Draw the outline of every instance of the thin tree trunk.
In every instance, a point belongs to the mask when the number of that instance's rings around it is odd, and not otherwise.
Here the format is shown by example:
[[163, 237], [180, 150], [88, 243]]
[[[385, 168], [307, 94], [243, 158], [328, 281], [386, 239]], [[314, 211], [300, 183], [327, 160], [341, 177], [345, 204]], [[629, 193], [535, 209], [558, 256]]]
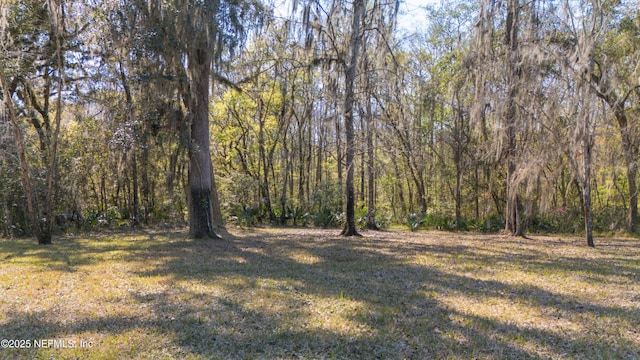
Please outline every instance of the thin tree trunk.
[[305, 162], [304, 153], [304, 145], [303, 147], [304, 139], [304, 132], [303, 130], [304, 120], [298, 120], [298, 152], [299, 164], [298, 171], [299, 175], [298, 182], [298, 200], [299, 204], [305, 204], [305, 196], [304, 185], [305, 177], [304, 173], [305, 169], [304, 166]]
[[141, 142], [140, 170], [141, 174], [140, 191], [142, 199], [142, 214], [137, 213], [141, 217], [145, 224], [148, 224], [149, 216], [149, 211], [155, 207], [154, 194], [154, 183], [151, 183], [149, 177], [149, 150], [150, 146], [147, 139], [146, 135], [143, 135]]
[[132, 192], [132, 206], [131, 225], [135, 227], [140, 226], [139, 217], [139, 194], [138, 171], [138, 165], [136, 153], [135, 149], [131, 153], [132, 159]]
[[102, 169], [102, 171], [100, 185], [100, 208], [102, 212], [103, 219], [107, 219], [107, 212], [108, 202], [107, 198], [106, 181], [106, 175]]
[[367, 217], [366, 228], [372, 230], [380, 230], [375, 221], [375, 201], [376, 197], [375, 190], [375, 175], [374, 133], [374, 127], [373, 118], [371, 110], [371, 102], [367, 101], [367, 132], [366, 136], [367, 150], [367, 173], [368, 183], [367, 206]]
[[[342, 151], [341, 131], [340, 120], [340, 116], [335, 116], [336, 147], [337, 171], [339, 189], [341, 193], [343, 189], [343, 181], [344, 177], [343, 174]], [[339, 208], [342, 209], [343, 207], [343, 199], [341, 196], [339, 199]]]
[[[360, 153], [360, 183], [359, 200], [364, 204], [366, 197], [366, 183], [365, 185], [366, 179], [366, 170], [365, 168], [367, 163], [366, 158], [366, 152], [359, 149]], [[365, 121], [363, 112], [360, 112], [360, 132], [364, 131], [365, 127]]]
[[475, 216], [476, 220], [480, 220], [479, 200], [480, 196], [479, 187], [479, 174], [478, 170], [479, 166], [477, 162], [474, 165], [474, 202]]
[[405, 199], [402, 182], [402, 177], [403, 177], [398, 165], [398, 161], [396, 155], [392, 151], [391, 156], [391, 161], [393, 165], [395, 178], [393, 189], [393, 198], [392, 205], [395, 218], [398, 218], [397, 208], [399, 207], [395, 204], [399, 204], [400, 216], [405, 217], [408, 213], [407, 205]]
[[273, 212], [271, 204], [268, 174], [269, 176], [269, 168], [266, 153], [264, 135], [264, 122], [265, 120], [262, 116], [264, 104], [260, 98], [257, 113], [259, 125], [258, 142], [260, 161], [262, 168], [262, 178], [259, 176], [260, 187], [262, 199], [261, 203], [264, 204], [265, 209], [272, 225], [276, 221], [274, 212]]
[[627, 217], [627, 228], [629, 232], [636, 232], [638, 229], [638, 192], [636, 180], [637, 175], [638, 163], [637, 165], [638, 152], [631, 149], [629, 145], [625, 145], [623, 140], [623, 147], [626, 147], [625, 152], [626, 174], [628, 182], [629, 194], [629, 207]]
[[2, 87], [5, 106], [9, 114], [9, 118], [11, 122], [15, 135], [14, 139], [20, 160], [20, 167], [22, 174], [23, 185], [25, 189], [25, 193], [27, 202], [27, 208], [29, 220], [33, 227], [34, 234], [38, 240], [41, 238], [41, 230], [38, 215], [37, 205], [35, 201], [33, 188], [31, 183], [29, 167], [27, 162], [26, 151], [24, 144], [22, 131], [19, 124], [17, 116], [9, 89], [9, 84], [6, 79], [4, 72], [4, 66], [0, 70], [0, 84]]
[[348, 236], [360, 236], [356, 229], [355, 214], [354, 168], [354, 148], [355, 144], [354, 125], [354, 108], [355, 98], [354, 87], [357, 67], [362, 39], [362, 26], [365, 11], [364, 4], [364, 0], [355, 0], [353, 4], [353, 17], [351, 33], [350, 47], [351, 53], [345, 69], [345, 91], [344, 114], [345, 123], [347, 175], [346, 182], [346, 223], [341, 235]]
[[585, 119], [583, 121], [582, 148], [583, 156], [584, 178], [582, 179], [583, 201], [583, 207], [585, 226], [585, 233], [588, 246], [595, 247], [593, 236], [593, 228], [591, 210], [591, 186], [590, 182], [591, 164], [591, 148], [589, 136], [589, 126], [588, 115], [584, 115]]
[[518, 62], [519, 57], [518, 52], [519, 0], [509, 0], [507, 3], [507, 14], [505, 38], [505, 44], [507, 48], [506, 71], [508, 78], [508, 96], [504, 118], [505, 125], [507, 133], [507, 146], [506, 153], [507, 167], [506, 190], [506, 210], [505, 233], [516, 236], [524, 236], [524, 230], [521, 225], [520, 206], [520, 200], [518, 192], [518, 187], [515, 181], [516, 161], [517, 157], [516, 138], [516, 119], [517, 115], [516, 104], [516, 99], [518, 92], [520, 73]]
[[57, 91], [56, 110], [53, 127], [53, 134], [50, 133], [51, 127], [48, 128], [49, 132], [48, 136], [49, 140], [47, 179], [47, 184], [45, 198], [45, 212], [42, 217], [41, 228], [38, 240], [39, 244], [52, 244], [52, 236], [53, 224], [55, 220], [55, 191], [58, 182], [57, 169], [57, 153], [63, 106], [62, 99], [62, 92], [64, 80], [63, 71], [64, 64], [62, 56], [61, 29], [63, 19], [59, 18], [64, 15], [60, 8], [49, 1], [49, 14], [52, 16], [51, 21], [54, 30], [57, 70]]
[[[131, 225], [135, 227], [139, 226], [139, 210], [138, 181], [138, 173], [136, 144], [135, 133], [134, 134], [134, 142], [131, 146], [131, 165], [132, 169], [133, 195], [131, 221]], [[124, 70], [122, 62], [119, 63], [120, 76], [125, 94], [127, 113], [127, 120], [132, 126], [133, 122], [133, 102], [132, 95]]]
[[211, 170], [211, 192], [212, 210], [212, 214], [214, 225], [214, 230], [225, 229], [225, 223], [223, 215], [221, 210], [219, 198], [217, 189], [217, 185], [215, 177], [215, 171], [212, 165]]
[[[281, 165], [284, 170], [280, 200], [281, 210], [281, 214], [280, 223], [284, 225], [286, 223], [287, 215], [287, 210], [286, 206], [287, 200], [287, 186], [288, 188], [290, 170], [289, 169], [291, 162], [289, 157], [289, 153], [288, 144], [285, 132], [285, 136], [283, 140], [283, 155], [282, 160], [283, 164]], [[295, 218], [293, 224], [295, 227]]]
[[8, 202], [7, 194], [3, 192], [2, 195], [2, 207], [4, 215], [5, 221], [5, 227], [4, 232], [5, 236], [9, 238], [13, 238], [13, 230], [12, 232], [13, 224], [13, 220], [11, 211], [9, 207]]
[[[366, 228], [370, 230], [380, 230], [377, 225], [375, 219], [375, 214], [376, 210], [375, 205], [376, 201], [375, 184], [375, 171], [374, 167], [375, 163], [374, 154], [374, 131], [375, 125], [372, 110], [372, 97], [369, 95], [366, 96], [366, 109], [365, 120], [362, 125], [366, 127], [366, 152], [367, 156], [366, 167], [366, 172], [368, 184], [367, 193], [367, 213]], [[364, 70], [365, 94], [372, 94], [370, 81], [371, 77], [369, 73], [369, 58], [367, 52], [365, 52], [365, 59], [363, 64]]]
[[[315, 182], [315, 187], [318, 188], [322, 182], [323, 162], [324, 140], [325, 134], [325, 130], [324, 123], [320, 122], [318, 129], [318, 142], [316, 156]], [[327, 118], [327, 108], [325, 105], [325, 111], [324, 118]]]

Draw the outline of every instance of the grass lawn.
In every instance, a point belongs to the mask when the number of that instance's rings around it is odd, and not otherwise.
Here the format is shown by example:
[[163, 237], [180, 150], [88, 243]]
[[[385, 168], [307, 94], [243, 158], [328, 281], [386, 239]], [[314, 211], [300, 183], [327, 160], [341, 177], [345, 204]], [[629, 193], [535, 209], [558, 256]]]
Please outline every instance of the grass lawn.
[[363, 238], [341, 238], [338, 230], [298, 229], [231, 230], [224, 240], [206, 241], [186, 239], [186, 233], [154, 231], [55, 238], [53, 246], [40, 246], [29, 240], [0, 240], [0, 339], [10, 339], [0, 351], [0, 358], [87, 359], [309, 358], [452, 359], [640, 359], [640, 239], [596, 238], [596, 249], [588, 248], [582, 238], [535, 236], [531, 239], [479, 234], [426, 232], [366, 232]]

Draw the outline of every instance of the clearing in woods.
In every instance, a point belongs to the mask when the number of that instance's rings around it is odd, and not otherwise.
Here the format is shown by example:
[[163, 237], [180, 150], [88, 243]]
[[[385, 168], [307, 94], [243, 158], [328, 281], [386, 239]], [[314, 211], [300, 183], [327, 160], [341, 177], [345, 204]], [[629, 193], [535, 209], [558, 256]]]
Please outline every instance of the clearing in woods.
[[188, 240], [184, 231], [117, 233], [58, 238], [52, 246], [39, 246], [28, 240], [0, 240], [0, 338], [4, 339], [0, 358], [300, 358], [472, 358], [505, 359], [548, 358], [631, 359], [640, 357], [640, 240], [623, 238], [597, 238], [595, 250], [587, 247], [582, 238], [538, 236], [528, 239], [482, 234], [426, 232], [367, 232], [363, 238], [342, 238], [337, 230], [303, 229], [231, 230], [224, 240]]

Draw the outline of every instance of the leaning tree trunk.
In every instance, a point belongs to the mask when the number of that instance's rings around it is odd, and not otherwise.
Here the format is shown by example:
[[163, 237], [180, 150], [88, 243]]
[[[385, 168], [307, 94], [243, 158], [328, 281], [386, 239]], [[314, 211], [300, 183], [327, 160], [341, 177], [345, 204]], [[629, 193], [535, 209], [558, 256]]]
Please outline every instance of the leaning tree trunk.
[[186, 98], [191, 119], [191, 143], [189, 151], [189, 185], [190, 189], [189, 218], [190, 236], [194, 238], [218, 238], [214, 231], [215, 223], [213, 217], [212, 188], [212, 169], [210, 152], [209, 109], [209, 84], [211, 69], [211, 55], [209, 51], [204, 49], [197, 49], [188, 57], [188, 71], [190, 79], [190, 88]]
[[344, 110], [346, 145], [346, 163], [347, 167], [346, 188], [346, 223], [341, 235], [348, 236], [358, 236], [355, 219], [354, 163], [355, 144], [354, 127], [354, 118], [353, 120], [355, 98], [354, 87], [358, 60], [362, 39], [362, 24], [364, 17], [364, 0], [355, 0], [353, 6], [353, 20], [352, 24], [350, 45], [351, 53], [345, 69], [345, 95]]

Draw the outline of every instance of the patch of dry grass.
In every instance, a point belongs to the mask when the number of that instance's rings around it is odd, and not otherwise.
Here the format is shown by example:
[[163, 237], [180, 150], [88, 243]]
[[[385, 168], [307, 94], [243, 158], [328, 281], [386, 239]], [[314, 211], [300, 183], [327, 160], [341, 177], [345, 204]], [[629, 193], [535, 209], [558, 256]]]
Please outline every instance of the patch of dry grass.
[[[598, 238], [596, 250], [583, 246], [583, 239], [534, 236], [533, 240], [473, 234], [386, 232], [367, 232], [363, 238], [341, 238], [335, 230], [295, 229], [263, 229], [249, 231], [234, 230], [221, 241], [187, 240], [184, 233], [145, 232], [56, 239], [54, 246], [42, 247], [23, 240], [0, 240], [0, 339], [31, 340], [30, 349], [0, 349], [0, 358], [141, 358], [324, 358], [507, 359], [517, 358], [640, 359], [640, 240]], [[52, 340], [48, 348], [35, 348], [35, 340]]]

